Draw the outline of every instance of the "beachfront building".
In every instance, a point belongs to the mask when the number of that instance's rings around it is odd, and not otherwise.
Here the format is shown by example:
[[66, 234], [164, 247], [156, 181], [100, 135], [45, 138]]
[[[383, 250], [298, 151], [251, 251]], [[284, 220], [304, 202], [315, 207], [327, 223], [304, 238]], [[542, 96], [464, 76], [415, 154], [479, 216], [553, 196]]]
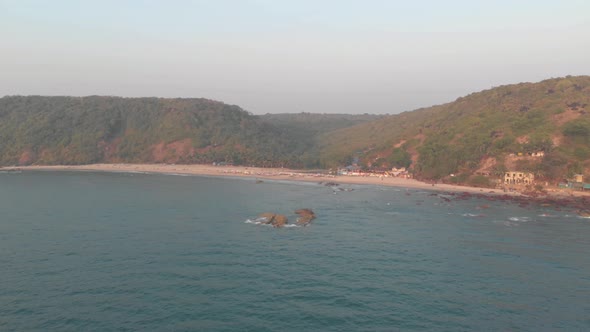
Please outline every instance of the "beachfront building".
[[526, 185], [532, 184], [534, 181], [534, 176], [532, 173], [528, 173], [511, 171], [510, 172], [506, 172], [504, 176], [504, 184]]

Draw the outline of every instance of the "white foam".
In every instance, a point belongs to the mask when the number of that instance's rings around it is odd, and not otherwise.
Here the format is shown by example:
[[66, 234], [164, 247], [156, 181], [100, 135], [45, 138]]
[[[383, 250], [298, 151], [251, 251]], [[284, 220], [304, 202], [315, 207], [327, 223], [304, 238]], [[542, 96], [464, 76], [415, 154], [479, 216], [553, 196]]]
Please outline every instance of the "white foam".
[[461, 215], [464, 217], [483, 217], [486, 215], [481, 214], [465, 213]]
[[246, 223], [258, 225], [265, 225], [267, 224], [263, 222], [259, 219], [261, 218], [258, 218], [254, 220], [248, 219], [243, 223]]
[[[266, 222], [266, 218], [257, 218], [253, 220], [249, 219], [248, 219], [243, 223], [258, 225], [270, 227], [274, 227], [273, 226], [272, 224], [267, 224]], [[289, 228], [302, 227], [302, 226], [294, 224], [286, 224], [282, 227]]]
[[529, 217], [510, 217], [508, 218], [510, 221], [517, 222], [527, 222], [531, 220]]

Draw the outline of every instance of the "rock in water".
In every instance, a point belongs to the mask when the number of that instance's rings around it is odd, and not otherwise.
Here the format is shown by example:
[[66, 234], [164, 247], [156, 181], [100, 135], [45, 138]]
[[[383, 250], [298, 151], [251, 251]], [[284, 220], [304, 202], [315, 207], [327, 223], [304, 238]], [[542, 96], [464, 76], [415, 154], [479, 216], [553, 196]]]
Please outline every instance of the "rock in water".
[[288, 219], [285, 215], [277, 214], [276, 214], [272, 222], [273, 227], [275, 227], [279, 228], [284, 226], [288, 223]]
[[258, 216], [258, 219], [261, 219], [261, 222], [265, 224], [269, 224], [275, 227], [279, 228], [285, 226], [288, 222], [288, 218], [284, 215], [267, 212], [268, 213], [263, 213]]
[[299, 209], [294, 212], [295, 214], [302, 215], [315, 215], [315, 213], [310, 209], [305, 208], [303, 209]]
[[299, 214], [299, 218], [297, 220], [297, 224], [301, 225], [306, 226], [316, 217], [314, 212], [310, 209], [304, 208], [305, 209], [300, 209], [295, 211], [295, 214]]
[[260, 222], [267, 224], [271, 224], [275, 218], [276, 214], [274, 213], [266, 212], [268, 213], [263, 213], [258, 216], [258, 219], [264, 219]]

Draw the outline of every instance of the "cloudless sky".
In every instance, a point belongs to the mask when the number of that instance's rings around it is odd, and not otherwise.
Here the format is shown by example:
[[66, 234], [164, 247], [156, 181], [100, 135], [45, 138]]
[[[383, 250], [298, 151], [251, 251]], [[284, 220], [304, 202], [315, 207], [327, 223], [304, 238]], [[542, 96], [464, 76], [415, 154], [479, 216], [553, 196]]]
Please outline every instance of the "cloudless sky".
[[340, 113], [395, 113], [451, 101], [461, 96], [494, 86], [571, 75], [590, 75], [590, 1], [586, 0], [445, 0], [400, 1], [394, 0], [208, 0], [183, 1], [93, 0], [0, 0], [0, 95], [96, 95], [178, 97], [204, 97], [238, 105], [254, 114], [292, 112]]

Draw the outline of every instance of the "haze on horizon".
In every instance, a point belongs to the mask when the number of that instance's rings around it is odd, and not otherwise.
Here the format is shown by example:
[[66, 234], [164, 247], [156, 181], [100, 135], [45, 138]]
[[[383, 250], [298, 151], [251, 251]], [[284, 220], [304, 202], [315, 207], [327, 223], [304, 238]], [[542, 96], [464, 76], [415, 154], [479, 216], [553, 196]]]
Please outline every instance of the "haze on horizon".
[[396, 113], [450, 101], [464, 95], [494, 86], [571, 75], [586, 75], [590, 73], [590, 15], [590, 2], [582, 0], [548, 1], [544, 0], [498, 1], [363, 1], [309, 0], [287, 1], [258, 0], [172, 1], [62, 1], [0, 0], [0, 95], [94, 95], [178, 97], [203, 97], [238, 105], [255, 114], [297, 112], [328, 113]]

